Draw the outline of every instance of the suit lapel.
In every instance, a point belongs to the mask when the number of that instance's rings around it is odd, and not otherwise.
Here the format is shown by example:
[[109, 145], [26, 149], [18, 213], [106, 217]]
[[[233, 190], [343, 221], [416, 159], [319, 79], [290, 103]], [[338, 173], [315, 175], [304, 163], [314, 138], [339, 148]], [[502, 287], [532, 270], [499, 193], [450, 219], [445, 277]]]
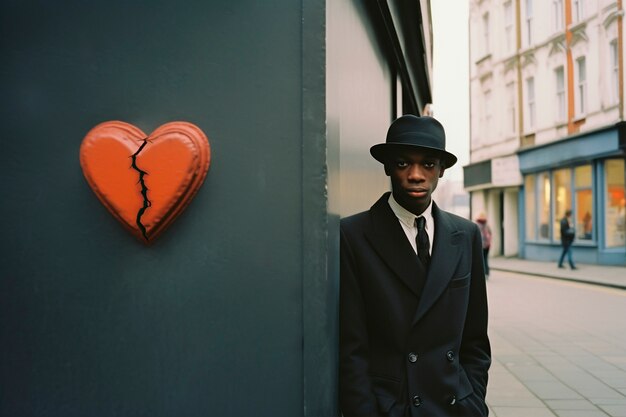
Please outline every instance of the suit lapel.
[[426, 282], [422, 293], [414, 321], [417, 322], [428, 311], [441, 295], [449, 284], [455, 270], [460, 257], [463, 232], [456, 229], [448, 214], [442, 211], [433, 203], [433, 215], [435, 223], [435, 234], [430, 265], [427, 276]]
[[374, 205], [370, 210], [371, 222], [371, 228], [366, 231], [366, 237], [375, 250], [384, 261], [394, 272], [400, 279], [416, 296], [420, 296], [422, 284], [420, 280], [425, 274], [418, 261], [416, 255], [403, 230], [397, 218], [391, 209], [388, 204], [389, 193], [385, 193]]

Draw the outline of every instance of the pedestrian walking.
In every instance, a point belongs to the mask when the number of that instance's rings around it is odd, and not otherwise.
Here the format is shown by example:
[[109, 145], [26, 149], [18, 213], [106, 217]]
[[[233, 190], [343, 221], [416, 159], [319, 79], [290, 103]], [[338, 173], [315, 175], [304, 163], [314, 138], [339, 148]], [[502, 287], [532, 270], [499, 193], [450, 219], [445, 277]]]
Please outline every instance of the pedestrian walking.
[[488, 259], [489, 253], [492, 237], [492, 233], [490, 228], [487, 222], [487, 218], [484, 212], [480, 213], [476, 220], [481, 233], [483, 253], [483, 257], [485, 272], [485, 278], [488, 279], [490, 273]]
[[570, 225], [570, 220], [572, 212], [569, 208], [565, 213], [564, 217], [560, 221], [560, 233], [562, 248], [562, 252], [558, 264], [558, 268], [564, 268], [563, 263], [564, 259], [566, 255], [571, 269], [573, 270], [577, 269], [573, 261], [572, 251], [571, 247], [575, 238], [575, 228]]
[[339, 393], [340, 407], [344, 417], [365, 416], [488, 416], [485, 399], [491, 355], [487, 329], [487, 301], [480, 231], [475, 223], [437, 208], [431, 196], [446, 169], [456, 163], [457, 157], [445, 150], [445, 134], [443, 126], [434, 118], [405, 115], [395, 120], [389, 128], [385, 142], [373, 146], [370, 151], [373, 157], [384, 165], [384, 172], [391, 178], [392, 192], [384, 194], [369, 210], [341, 220], [340, 287], [340, 346]]

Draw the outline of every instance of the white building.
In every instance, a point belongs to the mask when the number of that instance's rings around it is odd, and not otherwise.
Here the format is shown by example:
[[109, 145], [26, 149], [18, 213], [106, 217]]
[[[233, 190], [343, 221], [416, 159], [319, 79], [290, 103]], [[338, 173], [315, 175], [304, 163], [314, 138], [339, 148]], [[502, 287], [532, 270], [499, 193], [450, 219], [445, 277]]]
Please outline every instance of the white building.
[[464, 168], [465, 187], [471, 194], [471, 210], [474, 217], [484, 210], [494, 231], [492, 254], [543, 260], [556, 260], [560, 253], [559, 221], [566, 209], [571, 209], [577, 233], [573, 255], [580, 262], [626, 265], [626, 240], [624, 228], [626, 125], [624, 121], [624, 39], [622, 0], [470, 0], [470, 164]]

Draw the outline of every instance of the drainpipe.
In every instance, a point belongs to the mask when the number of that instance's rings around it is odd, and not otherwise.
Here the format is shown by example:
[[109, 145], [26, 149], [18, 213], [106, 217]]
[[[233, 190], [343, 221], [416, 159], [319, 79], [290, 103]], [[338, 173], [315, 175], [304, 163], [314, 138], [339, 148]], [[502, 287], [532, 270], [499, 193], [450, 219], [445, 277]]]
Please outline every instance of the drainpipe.
[[573, 60], [571, 48], [572, 37], [572, 33], [570, 30], [570, 26], [572, 22], [572, 11], [571, 0], [565, 0], [565, 32], [566, 54], [567, 82], [567, 104], [568, 108], [567, 115], [567, 126], [568, 134], [572, 134], [578, 132], [578, 126], [574, 123], [575, 113], [575, 97]]

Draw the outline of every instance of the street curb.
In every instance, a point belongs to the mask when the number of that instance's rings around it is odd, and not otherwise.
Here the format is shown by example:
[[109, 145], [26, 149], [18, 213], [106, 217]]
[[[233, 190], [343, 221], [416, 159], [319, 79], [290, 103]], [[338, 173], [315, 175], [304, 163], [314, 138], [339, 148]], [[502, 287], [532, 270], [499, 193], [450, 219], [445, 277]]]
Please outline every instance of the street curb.
[[505, 268], [501, 267], [491, 266], [490, 269], [495, 270], [506, 272], [518, 273], [520, 274], [534, 276], [552, 279], [581, 283], [612, 288], [622, 290], [626, 290], [626, 285], [615, 284], [611, 283], [594, 281], [576, 278], [548, 275], [544, 273], [538, 273], [525, 271], [521, 271], [516, 269]]

